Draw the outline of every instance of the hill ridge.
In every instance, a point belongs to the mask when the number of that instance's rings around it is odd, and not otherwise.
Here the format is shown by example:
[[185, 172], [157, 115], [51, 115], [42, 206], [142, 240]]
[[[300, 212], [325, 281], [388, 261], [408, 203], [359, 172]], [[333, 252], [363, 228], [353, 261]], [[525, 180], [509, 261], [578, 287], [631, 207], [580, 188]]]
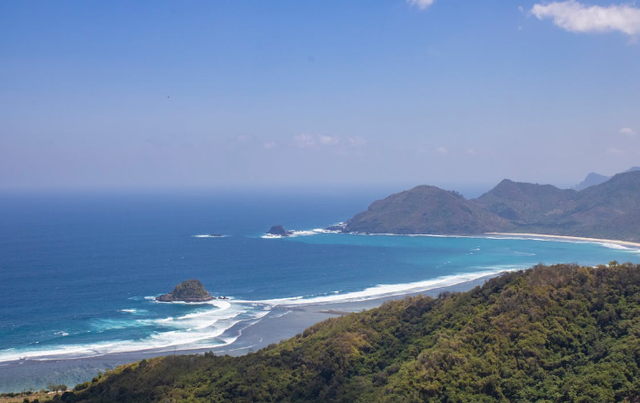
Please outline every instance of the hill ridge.
[[632, 241], [640, 241], [640, 227], [634, 224], [640, 208], [640, 171], [630, 171], [612, 176], [608, 181], [580, 191], [559, 188], [546, 184], [541, 185], [504, 179], [492, 189], [475, 199], [469, 200], [456, 193], [425, 185], [417, 186], [407, 191], [396, 193], [371, 204], [367, 210], [356, 215], [345, 224], [344, 232], [461, 235], [477, 235], [489, 232], [533, 232], [542, 234], [575, 236], [617, 239]]

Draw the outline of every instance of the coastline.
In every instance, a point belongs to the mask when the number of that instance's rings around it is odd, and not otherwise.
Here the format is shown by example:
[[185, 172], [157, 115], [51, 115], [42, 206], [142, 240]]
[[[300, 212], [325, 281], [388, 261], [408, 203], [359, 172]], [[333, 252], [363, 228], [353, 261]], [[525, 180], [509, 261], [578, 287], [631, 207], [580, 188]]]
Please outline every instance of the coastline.
[[575, 242], [601, 243], [606, 243], [620, 245], [620, 246], [640, 248], [640, 243], [628, 241], [607, 239], [582, 237], [558, 235], [528, 233], [512, 233], [490, 232], [483, 235], [488, 236], [495, 236], [517, 238], [540, 239], [560, 241]]
[[[201, 354], [211, 350], [217, 355], [239, 356], [258, 350], [267, 346], [293, 337], [309, 327], [324, 320], [378, 307], [386, 301], [401, 299], [410, 296], [421, 295], [437, 297], [441, 292], [463, 292], [482, 284], [487, 280], [511, 269], [505, 268], [492, 273], [478, 273], [481, 277], [475, 278], [458, 279], [458, 283], [436, 283], [427, 285], [433, 288], [419, 287], [394, 290], [395, 294], [380, 295], [369, 299], [351, 299], [341, 300], [317, 299], [311, 303], [299, 304], [293, 299], [270, 301], [275, 303], [267, 314], [253, 321], [242, 321], [227, 329], [230, 343], [222, 346], [201, 348], [170, 347], [153, 348], [124, 352], [114, 352], [86, 357], [63, 358], [55, 356], [0, 362], [0, 392], [14, 392], [31, 388], [38, 390], [50, 383], [73, 385], [89, 380], [100, 372], [104, 372], [117, 366], [153, 357], [182, 354]], [[529, 233], [503, 233], [493, 232], [472, 236], [455, 236], [463, 238], [486, 238], [542, 240], [579, 243], [606, 244], [615, 249], [640, 248], [640, 243], [627, 241]], [[449, 237], [445, 235], [421, 234], [416, 236]], [[404, 234], [377, 234], [402, 236]], [[251, 301], [237, 301], [243, 303], [251, 303]], [[610, 246], [618, 244], [619, 248]]]
[[288, 339], [300, 333], [305, 329], [327, 319], [376, 308], [388, 301], [419, 295], [435, 297], [444, 292], [462, 292], [470, 290], [501, 273], [490, 275], [452, 285], [398, 295], [388, 296], [370, 300], [312, 304], [299, 306], [285, 305], [274, 307], [268, 315], [253, 323], [236, 325], [239, 336], [233, 343], [215, 348], [176, 350], [172, 351], [151, 349], [124, 353], [116, 353], [84, 358], [37, 360], [30, 359], [0, 363], [0, 393], [9, 392], [17, 392], [31, 388], [37, 390], [44, 388], [49, 383], [65, 383], [71, 387], [78, 383], [89, 381], [100, 372], [104, 372], [117, 366], [146, 359], [162, 356], [182, 354], [201, 354], [211, 350], [217, 355], [240, 356]]

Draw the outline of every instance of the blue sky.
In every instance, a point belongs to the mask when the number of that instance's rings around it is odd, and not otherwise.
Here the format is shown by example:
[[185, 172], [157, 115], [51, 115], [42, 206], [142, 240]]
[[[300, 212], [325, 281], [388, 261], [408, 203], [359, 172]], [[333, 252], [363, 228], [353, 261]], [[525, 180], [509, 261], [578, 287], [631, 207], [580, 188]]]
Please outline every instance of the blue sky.
[[426, 183], [451, 188], [492, 185], [504, 178], [565, 186], [577, 183], [591, 170], [610, 175], [640, 163], [640, 9], [633, 3], [605, 1], [469, 1], [453, 0], [299, 1], [158, 1], [148, 2], [6, 1], [0, 3], [0, 189], [157, 189], [286, 186], [409, 186]]

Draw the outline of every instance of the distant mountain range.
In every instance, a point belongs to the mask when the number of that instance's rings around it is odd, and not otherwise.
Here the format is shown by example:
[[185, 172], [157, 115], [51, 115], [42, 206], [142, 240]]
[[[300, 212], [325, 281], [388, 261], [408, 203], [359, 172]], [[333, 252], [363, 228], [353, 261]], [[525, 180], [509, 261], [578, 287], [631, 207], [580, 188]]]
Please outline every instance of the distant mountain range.
[[457, 193], [430, 186], [419, 186], [375, 202], [365, 211], [354, 216], [345, 226], [345, 232], [375, 233], [472, 235], [493, 232], [521, 232], [560, 235], [621, 239], [640, 242], [640, 171], [636, 168], [623, 173], [618, 174], [599, 184], [590, 186], [580, 191], [569, 189], [560, 189], [554, 186], [514, 182], [510, 180], [504, 180], [491, 190], [476, 199], [469, 200]]
[[[591, 186], [599, 185], [599, 184], [603, 183], [612, 178], [613, 177], [603, 175], [593, 172], [588, 174], [586, 178], [580, 183], [574, 187], [575, 190], [580, 191], [585, 189]], [[640, 167], [633, 167], [628, 170], [624, 172], [640, 171]]]

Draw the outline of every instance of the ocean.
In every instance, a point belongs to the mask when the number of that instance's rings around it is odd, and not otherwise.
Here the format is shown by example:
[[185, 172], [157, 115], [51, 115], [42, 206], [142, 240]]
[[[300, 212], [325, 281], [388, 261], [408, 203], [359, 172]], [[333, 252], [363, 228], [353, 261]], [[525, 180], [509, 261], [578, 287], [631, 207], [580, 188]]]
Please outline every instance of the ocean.
[[[539, 263], [603, 264], [613, 260], [640, 263], [640, 250], [607, 244], [499, 238], [333, 234], [315, 231], [345, 220], [387, 194], [381, 190], [355, 191], [324, 192], [245, 192], [161, 194], [4, 194], [0, 200], [0, 366], [26, 360], [57, 360], [154, 349], [168, 352], [233, 345], [242, 328], [260, 321], [276, 306], [360, 301], [390, 295], [398, 295], [463, 282], [502, 271], [526, 268]], [[153, 298], [170, 291], [179, 281], [198, 278], [213, 295], [229, 297], [201, 304], [157, 303]], [[263, 233], [276, 223], [298, 232], [290, 238], [265, 238]], [[225, 237], [207, 237], [214, 233]]]

